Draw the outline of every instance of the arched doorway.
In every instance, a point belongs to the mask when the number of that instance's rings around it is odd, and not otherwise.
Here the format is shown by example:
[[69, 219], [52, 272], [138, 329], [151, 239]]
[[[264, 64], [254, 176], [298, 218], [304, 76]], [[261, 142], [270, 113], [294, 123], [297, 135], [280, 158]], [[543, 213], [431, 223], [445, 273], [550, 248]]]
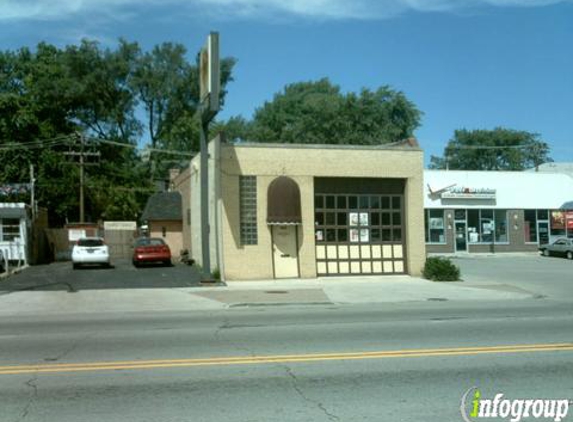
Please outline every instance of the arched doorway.
[[280, 176], [273, 180], [269, 186], [267, 194], [267, 222], [271, 231], [273, 250], [273, 266], [275, 278], [298, 278], [300, 274], [299, 268], [298, 249], [298, 226], [302, 224], [301, 211], [300, 191], [296, 182], [290, 178], [285, 176]]

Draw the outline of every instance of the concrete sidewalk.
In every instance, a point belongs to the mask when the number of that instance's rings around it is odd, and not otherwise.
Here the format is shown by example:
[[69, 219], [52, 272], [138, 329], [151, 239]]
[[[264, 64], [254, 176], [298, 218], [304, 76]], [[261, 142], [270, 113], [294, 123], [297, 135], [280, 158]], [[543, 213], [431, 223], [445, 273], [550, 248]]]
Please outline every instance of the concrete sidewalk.
[[226, 286], [177, 288], [87, 290], [77, 292], [55, 291], [25, 291], [0, 294], [0, 315], [64, 314], [79, 313], [165, 311], [197, 311], [259, 306], [338, 304], [388, 303], [426, 301], [477, 301], [518, 300], [535, 297], [532, 292], [494, 282], [478, 285], [462, 282], [435, 282], [408, 276], [369, 276], [332, 278], [229, 282]]

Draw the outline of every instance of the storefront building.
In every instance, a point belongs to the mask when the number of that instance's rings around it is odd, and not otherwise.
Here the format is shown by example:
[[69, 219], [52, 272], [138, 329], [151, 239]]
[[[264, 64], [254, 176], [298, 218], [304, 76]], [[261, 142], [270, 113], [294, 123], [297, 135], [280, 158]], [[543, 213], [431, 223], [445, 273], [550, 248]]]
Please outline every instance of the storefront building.
[[[312, 278], [320, 276], [406, 274], [419, 275], [425, 260], [423, 194], [423, 154], [416, 141], [411, 139], [398, 144], [375, 146], [252, 144], [226, 144], [218, 138], [209, 144], [210, 248], [212, 267], [217, 268], [225, 280], [289, 278]], [[200, 214], [200, 163], [197, 156], [178, 178], [188, 180], [190, 188], [189, 203], [184, 205], [183, 215], [189, 215], [192, 257], [201, 263]], [[176, 178], [174, 186], [180, 185]]]
[[551, 242], [560, 237], [573, 237], [573, 177], [567, 174], [526, 172], [468, 171], [424, 170], [424, 208], [425, 240], [428, 253], [484, 253], [536, 251], [540, 244]]

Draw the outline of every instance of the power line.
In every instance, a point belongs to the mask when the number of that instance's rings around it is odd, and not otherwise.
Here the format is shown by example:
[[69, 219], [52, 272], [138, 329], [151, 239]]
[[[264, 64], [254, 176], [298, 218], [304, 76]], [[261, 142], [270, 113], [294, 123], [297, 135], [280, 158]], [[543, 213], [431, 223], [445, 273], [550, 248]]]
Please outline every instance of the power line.
[[[183, 156], [194, 157], [197, 153], [189, 152], [185, 152], [173, 150], [167, 150], [163, 149], [151, 148], [147, 147], [140, 151], [145, 153], [146, 151], [167, 154]], [[105, 139], [97, 138], [90, 138], [90, 140], [101, 143], [129, 148], [139, 150], [139, 148], [135, 145], [118, 142]]]
[[516, 145], [496, 146], [462, 145], [447, 145], [444, 149], [460, 149], [481, 150], [487, 150], [510, 149], [518, 149], [531, 148], [535, 148], [538, 146], [529, 144], [527, 145]]
[[[19, 150], [24, 148], [29, 149], [38, 149], [58, 146], [63, 145], [69, 145], [71, 141], [75, 141], [76, 137], [76, 134], [72, 134], [49, 138], [37, 139], [27, 142], [13, 142], [0, 144], [0, 151], [10, 151]], [[92, 138], [86, 137], [85, 139], [90, 142], [112, 145], [136, 150], [141, 153], [150, 152], [189, 157], [191, 158], [198, 154], [195, 152], [188, 152], [173, 150], [154, 148], [146, 147], [148, 148], [141, 149], [136, 145], [111, 140], [102, 138]]]
[[0, 145], [0, 151], [12, 151], [26, 149], [40, 149], [52, 147], [62, 145], [69, 145], [69, 141], [59, 140], [51, 140], [49, 141], [36, 141], [30, 142], [14, 143], [4, 144]]

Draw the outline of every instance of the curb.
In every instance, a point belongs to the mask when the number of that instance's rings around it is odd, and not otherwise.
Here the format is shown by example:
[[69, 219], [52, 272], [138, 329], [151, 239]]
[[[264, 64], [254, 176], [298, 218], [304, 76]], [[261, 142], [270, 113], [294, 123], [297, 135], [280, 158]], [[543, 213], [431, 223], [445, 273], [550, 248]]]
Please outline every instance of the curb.
[[335, 302], [326, 301], [324, 302], [242, 302], [229, 304], [227, 307], [230, 308], [240, 308], [253, 307], [276, 306], [296, 306], [319, 305], [335, 305]]

